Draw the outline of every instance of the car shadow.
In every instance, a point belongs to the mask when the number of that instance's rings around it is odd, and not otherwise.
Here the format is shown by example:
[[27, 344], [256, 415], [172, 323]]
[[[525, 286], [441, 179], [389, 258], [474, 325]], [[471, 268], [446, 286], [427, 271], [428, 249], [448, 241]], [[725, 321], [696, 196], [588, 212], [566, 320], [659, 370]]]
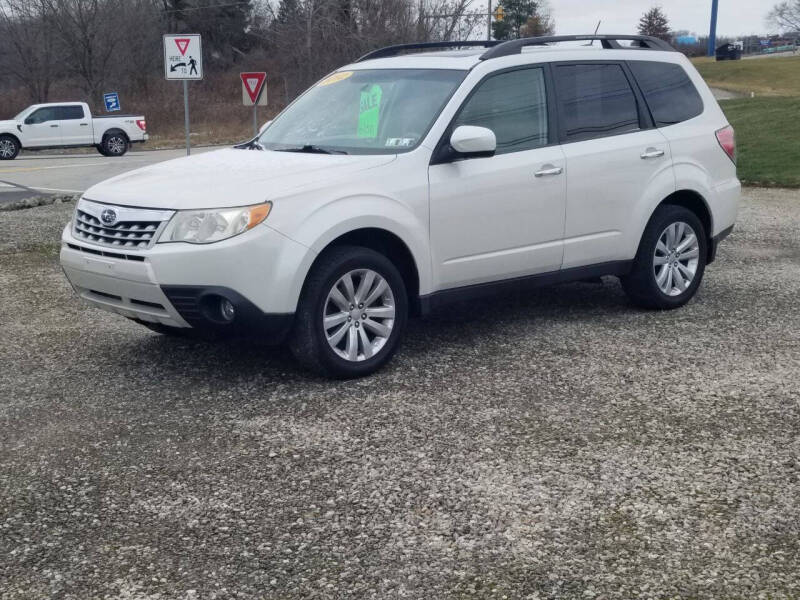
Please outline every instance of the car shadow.
[[[546, 320], [555, 319], [582, 322], [616, 317], [634, 310], [628, 302], [616, 278], [604, 278], [601, 283], [572, 283], [450, 305], [422, 318], [411, 319], [402, 347], [397, 357], [381, 373], [397, 369], [397, 362], [417, 362], [433, 354], [473, 345], [496, 330], [498, 325], [517, 331]], [[153, 334], [139, 340], [129, 349], [140, 357], [148, 357], [160, 369], [171, 365], [185, 373], [202, 373], [216, 380], [236, 380], [248, 374], [258, 373], [263, 379], [289, 382], [328, 381], [311, 373], [295, 361], [286, 345], [277, 346], [251, 338], [211, 341], [197, 340]]]

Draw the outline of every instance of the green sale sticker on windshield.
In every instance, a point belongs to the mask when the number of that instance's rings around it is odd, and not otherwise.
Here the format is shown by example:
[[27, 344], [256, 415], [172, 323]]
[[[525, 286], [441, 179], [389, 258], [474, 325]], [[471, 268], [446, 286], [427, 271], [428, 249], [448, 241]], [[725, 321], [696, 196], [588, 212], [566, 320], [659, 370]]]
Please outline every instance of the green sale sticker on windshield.
[[382, 89], [379, 85], [375, 84], [362, 90], [360, 97], [359, 116], [357, 134], [357, 138], [364, 138], [373, 139], [377, 137], [378, 133], [380, 106], [382, 94]]

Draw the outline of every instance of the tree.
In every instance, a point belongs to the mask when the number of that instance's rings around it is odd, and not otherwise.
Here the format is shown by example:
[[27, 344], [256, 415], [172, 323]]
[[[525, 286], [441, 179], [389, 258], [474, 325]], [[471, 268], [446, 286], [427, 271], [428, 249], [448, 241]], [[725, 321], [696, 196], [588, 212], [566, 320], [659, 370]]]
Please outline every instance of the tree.
[[43, 0], [8, 0], [0, 3], [0, 73], [6, 73], [24, 86], [31, 102], [48, 102], [52, 83], [59, 73], [58, 54], [52, 34], [53, 25], [52, 16]]
[[639, 34], [659, 38], [669, 42], [671, 38], [668, 19], [660, 7], [656, 6], [648, 11], [641, 17], [638, 28]]
[[551, 17], [547, 14], [536, 14], [536, 15], [529, 17], [526, 23], [520, 29], [520, 37], [535, 37], [551, 35], [555, 34], [555, 24]]
[[502, 7], [503, 19], [493, 21], [492, 26], [493, 37], [498, 40], [516, 39], [549, 33], [554, 30], [554, 25], [547, 12], [547, 6], [545, 0], [503, 0], [498, 4], [498, 8]]
[[767, 20], [782, 30], [795, 32], [800, 30], [800, 0], [784, 1], [779, 3], [768, 13]]

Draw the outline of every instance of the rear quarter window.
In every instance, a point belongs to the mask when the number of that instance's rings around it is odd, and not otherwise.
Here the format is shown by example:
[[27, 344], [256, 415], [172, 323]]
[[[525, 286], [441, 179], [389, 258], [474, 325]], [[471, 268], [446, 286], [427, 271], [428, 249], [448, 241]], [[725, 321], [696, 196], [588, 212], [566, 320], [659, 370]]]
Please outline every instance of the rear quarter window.
[[629, 65], [642, 91], [657, 126], [667, 126], [686, 121], [702, 114], [704, 108], [702, 99], [691, 80], [683, 68], [677, 64], [645, 61], [631, 61]]
[[561, 116], [566, 142], [574, 142], [627, 133], [639, 130], [639, 113], [635, 95], [627, 78], [620, 64], [589, 63], [585, 64], [560, 65], [555, 68], [555, 77], [561, 109]]

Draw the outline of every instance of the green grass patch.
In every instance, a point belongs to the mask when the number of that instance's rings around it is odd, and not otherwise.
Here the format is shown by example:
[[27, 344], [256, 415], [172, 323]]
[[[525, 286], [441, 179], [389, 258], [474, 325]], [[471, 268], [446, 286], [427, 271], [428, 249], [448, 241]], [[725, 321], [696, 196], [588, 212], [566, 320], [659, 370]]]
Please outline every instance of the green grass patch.
[[721, 101], [720, 105], [736, 131], [738, 155], [738, 173], [742, 182], [751, 185], [790, 187], [800, 187], [800, 98], [768, 97]]
[[724, 89], [748, 95], [753, 92], [758, 96], [800, 96], [800, 55], [796, 56], [716, 62], [712, 59], [705, 58], [693, 60], [694, 65], [710, 86]]

